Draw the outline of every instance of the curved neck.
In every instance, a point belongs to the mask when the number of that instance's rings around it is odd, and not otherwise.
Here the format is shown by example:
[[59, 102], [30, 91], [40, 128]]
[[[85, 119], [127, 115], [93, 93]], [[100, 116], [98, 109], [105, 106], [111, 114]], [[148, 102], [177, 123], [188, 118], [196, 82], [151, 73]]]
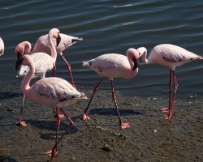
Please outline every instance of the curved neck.
[[141, 47], [136, 50], [139, 52], [139, 58], [142, 57], [142, 61], [145, 63], [149, 63], [148, 59], [147, 58], [147, 49], [145, 47]]
[[35, 69], [33, 61], [31, 62], [30, 62], [29, 66], [28, 64], [29, 70], [28, 74], [24, 77], [21, 83], [21, 88], [24, 94], [27, 95], [28, 90], [30, 89], [30, 85], [29, 84], [34, 74]]
[[32, 46], [31, 45], [28, 41], [26, 41], [24, 42], [25, 46], [24, 54], [30, 54]]
[[54, 61], [55, 62], [57, 58], [57, 52], [52, 39], [53, 37], [52, 33], [51, 36], [49, 33], [48, 37], [49, 45], [51, 53], [51, 56]]

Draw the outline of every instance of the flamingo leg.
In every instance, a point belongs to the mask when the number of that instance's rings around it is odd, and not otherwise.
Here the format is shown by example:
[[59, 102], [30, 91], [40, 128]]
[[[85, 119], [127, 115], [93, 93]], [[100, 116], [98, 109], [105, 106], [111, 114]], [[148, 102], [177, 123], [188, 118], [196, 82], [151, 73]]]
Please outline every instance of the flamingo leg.
[[173, 73], [171, 69], [170, 68], [170, 73], [169, 86], [169, 102], [168, 100], [169, 105], [168, 108], [162, 108], [161, 110], [164, 112], [169, 112], [170, 106], [171, 108], [171, 104], [172, 90], [172, 77]]
[[128, 123], [124, 123], [122, 122], [120, 114], [116, 100], [116, 97], [114, 91], [113, 80], [109, 80], [111, 81], [111, 83], [112, 97], [114, 101], [114, 102], [118, 115], [120, 126], [122, 129], [129, 128], [130, 127]]
[[[64, 108], [60, 108], [60, 112], [61, 110], [62, 112], [66, 118], [67, 118], [70, 123], [69, 127], [68, 127], [64, 133], [59, 140], [57, 139], [55, 140], [55, 144], [52, 149], [52, 150], [46, 152], [45, 154], [48, 154], [51, 158], [51, 159], [56, 156], [58, 149], [58, 144], [61, 142], [65, 135], [70, 129], [73, 125], [74, 124], [70, 117], [67, 115], [63, 109]], [[57, 126], [58, 128], [58, 125]]]
[[174, 80], [174, 90], [173, 95], [169, 109], [169, 114], [164, 116], [166, 120], [167, 119], [170, 119], [172, 116], [172, 112], [175, 98], [178, 86], [178, 83], [176, 77], [175, 71], [172, 71], [173, 76]]
[[21, 126], [25, 126], [23, 127], [27, 126], [25, 122], [23, 121], [22, 120], [22, 113], [24, 106], [25, 99], [25, 95], [23, 95], [23, 97], [21, 109], [20, 115], [19, 122], [16, 122], [16, 125]]
[[95, 93], [98, 89], [99, 86], [105, 78], [104, 76], [100, 81], [95, 87], [90, 100], [83, 114], [83, 120], [87, 120], [85, 119], [89, 120], [90, 118], [87, 113], [89, 107]]
[[62, 53], [61, 56], [66, 64], [69, 71], [71, 82], [74, 87], [76, 87], [76, 86], [73, 79], [72, 73], [71, 66], [68, 62], [63, 55]]
[[53, 77], [57, 76], [56, 75], [56, 64], [53, 68]]

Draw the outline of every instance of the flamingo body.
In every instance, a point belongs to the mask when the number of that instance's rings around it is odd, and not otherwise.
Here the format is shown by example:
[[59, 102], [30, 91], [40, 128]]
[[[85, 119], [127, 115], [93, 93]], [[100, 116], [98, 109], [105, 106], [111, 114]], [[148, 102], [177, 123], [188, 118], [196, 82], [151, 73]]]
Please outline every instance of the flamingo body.
[[116, 101], [116, 97], [114, 93], [113, 78], [122, 78], [129, 79], [136, 75], [138, 71], [139, 64], [138, 60], [139, 56], [139, 51], [133, 48], [129, 48], [126, 52], [127, 57], [121, 54], [110, 53], [108, 54], [104, 54], [96, 58], [89, 61], [83, 62], [83, 66], [89, 67], [90, 68], [96, 72], [101, 76], [103, 77], [101, 80], [95, 87], [90, 100], [85, 110], [83, 116], [83, 120], [90, 119], [90, 118], [87, 113], [90, 104], [96, 91], [97, 91], [99, 86], [105, 78], [109, 78], [111, 83], [111, 86], [112, 96], [118, 115], [120, 126], [122, 128], [128, 128], [130, 127], [128, 123], [123, 123], [121, 119], [119, 110]]
[[1, 37], [0, 38], [0, 56], [4, 54], [4, 43]]
[[[168, 114], [163, 116], [166, 119], [170, 119], [172, 116], [172, 111], [176, 94], [177, 89], [178, 87], [178, 83], [176, 78], [175, 69], [178, 66], [180, 66], [193, 60], [202, 59], [202, 57], [185, 49], [175, 45], [169, 44], [161, 44], [156, 46], [155, 46], [150, 53], [148, 57], [149, 58], [146, 58], [147, 54], [147, 52], [146, 48], [142, 47], [141, 47], [139, 51], [140, 53], [140, 58], [143, 54], [142, 60], [146, 63], [156, 62], [157, 63], [164, 66], [168, 66], [170, 69], [169, 89], [169, 103], [168, 108], [162, 108], [163, 113], [164, 112], [168, 112]], [[172, 80], [173, 78], [174, 86], [174, 91], [172, 96]]]
[[112, 79], [113, 78], [122, 78], [129, 79], [136, 75], [138, 71], [138, 67], [136, 70], [132, 71], [132, 67], [131, 67], [127, 58], [127, 57], [121, 54], [116, 54], [110, 53], [108, 54], [104, 54], [96, 58], [89, 61], [83, 63], [83, 66], [89, 67], [90, 68], [100, 75], [100, 76]]
[[[56, 46], [56, 42], [54, 38], [53, 41], [56, 48], [57, 54], [62, 54], [63, 51], [69, 47], [74, 44], [78, 41], [84, 40], [82, 38], [71, 36], [61, 33], [60, 34], [61, 40], [58, 46]], [[50, 54], [51, 54], [50, 47], [49, 49], [49, 44], [47, 40], [47, 36], [49, 35], [45, 34], [47, 35], [40, 36], [36, 42], [34, 47], [33, 48], [32, 52], [44, 52]]]
[[171, 70], [175, 70], [175, 67], [180, 66], [193, 60], [198, 59], [199, 59], [199, 56], [185, 49], [175, 45], [169, 44], [162, 44], [155, 46], [150, 53], [148, 58], [149, 62], [155, 62], [159, 64], [164, 66], [168, 66]]
[[[52, 49], [51, 50], [51, 56], [46, 53], [42, 52], [39, 52], [33, 53], [29, 56], [31, 56], [33, 61], [34, 61], [35, 67], [35, 73], [33, 76], [33, 78], [39, 78], [37, 77], [44, 78], [45, 78], [45, 73], [55, 68], [55, 64], [57, 56], [57, 52]], [[21, 56], [25, 53], [31, 53], [31, 44], [27, 41], [25, 41], [21, 43], [17, 45], [17, 46], [15, 49], [15, 53], [17, 54], [18, 58], [23, 57]], [[57, 44], [59, 44], [60, 39], [61, 39], [59, 35], [59, 30], [55, 28], [54, 28], [50, 30], [48, 35], [47, 38], [47, 42], [48, 40], [49, 44], [53, 44], [53, 40], [57, 41]], [[29, 67], [22, 65], [17, 75], [17, 76], [24, 77], [29, 71]], [[54, 74], [55, 76], [55, 71]]]
[[62, 115], [57, 112], [60, 110], [70, 123], [70, 124], [66, 132], [72, 127], [73, 123], [69, 116], [67, 115], [63, 109], [63, 107], [65, 107], [75, 103], [77, 100], [82, 99], [87, 99], [86, 95], [83, 93], [76, 90], [73, 86], [63, 79], [54, 77], [48, 78], [44, 78], [38, 81], [31, 86], [29, 84], [35, 71], [35, 65], [30, 55], [24, 55], [23, 57], [17, 60], [16, 65], [16, 70], [20, 64], [24, 65], [29, 66], [30, 69], [28, 73], [23, 79], [22, 84], [21, 82], [21, 87], [23, 94], [23, 107], [22, 107], [19, 121], [17, 124], [19, 125], [26, 126], [25, 122], [22, 121], [22, 110], [24, 106], [24, 101], [25, 97], [27, 97], [34, 102], [43, 104], [54, 107], [56, 111], [57, 121], [56, 137], [55, 144], [52, 150], [46, 152], [45, 154], [47, 154], [53, 158], [57, 153], [58, 148], [58, 144], [63, 138], [65, 134], [66, 133], [63, 134], [59, 140], [58, 139], [58, 132], [60, 123], [60, 119]]
[[[47, 54], [42, 52], [38, 52], [38, 53], [31, 54], [30, 56], [34, 62], [35, 66], [35, 72], [33, 76], [33, 80], [34, 79], [39, 77], [40, 78], [45, 78], [45, 76], [46, 72], [50, 71], [54, 68], [55, 64], [54, 60], [50, 57], [51, 56]], [[22, 77], [26, 76], [29, 71], [29, 67], [24, 65], [22, 65], [18, 72], [17, 77]]]

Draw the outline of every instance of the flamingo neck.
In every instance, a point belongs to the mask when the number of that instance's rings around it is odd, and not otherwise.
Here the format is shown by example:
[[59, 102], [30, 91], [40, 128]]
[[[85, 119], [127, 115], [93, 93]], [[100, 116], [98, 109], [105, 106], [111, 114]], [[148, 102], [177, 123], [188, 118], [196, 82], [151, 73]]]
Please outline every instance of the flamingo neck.
[[29, 84], [34, 74], [35, 69], [34, 65], [35, 66], [33, 62], [33, 61], [28, 65], [29, 69], [29, 72], [28, 73], [23, 79], [21, 83], [21, 88], [25, 96], [26, 95], [27, 95], [30, 88], [30, 85]]
[[30, 54], [32, 46], [31, 45], [28, 41], [26, 41], [24, 42], [25, 46], [25, 51], [24, 49], [25, 54]]
[[49, 34], [48, 37], [49, 45], [51, 53], [51, 56], [54, 61], [55, 62], [57, 58], [57, 52], [52, 39], [53, 37], [53, 36]]
[[145, 47], [141, 47], [136, 50], [139, 52], [139, 58], [142, 57], [142, 61], [147, 64], [149, 63], [148, 59], [147, 58], [147, 49]]

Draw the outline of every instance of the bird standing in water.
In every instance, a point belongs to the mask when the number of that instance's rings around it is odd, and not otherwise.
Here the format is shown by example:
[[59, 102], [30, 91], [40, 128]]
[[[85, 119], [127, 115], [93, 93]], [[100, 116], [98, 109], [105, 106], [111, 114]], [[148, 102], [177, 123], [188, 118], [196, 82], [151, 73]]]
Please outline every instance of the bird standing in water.
[[[172, 111], [176, 94], [178, 86], [178, 83], [176, 78], [175, 69], [178, 66], [180, 66], [193, 60], [203, 59], [202, 58], [202, 57], [187, 50], [178, 46], [170, 44], [161, 44], [154, 47], [147, 58], [147, 52], [146, 48], [142, 47], [138, 50], [140, 53], [140, 58], [143, 54], [142, 60], [146, 63], [156, 62], [156, 63], [164, 66], [168, 66], [170, 68], [169, 91], [169, 103], [168, 108], [162, 108], [163, 113], [164, 112], [168, 112], [168, 114], [163, 116], [166, 119], [170, 119], [172, 116]], [[172, 78], [174, 82], [174, 91], [172, 96], [172, 94]]]
[[[31, 80], [35, 70], [34, 65], [34, 63], [29, 55], [24, 55], [24, 56], [16, 61], [16, 70], [21, 64], [24, 65], [29, 66], [30, 69], [28, 73], [23, 79], [22, 84], [21, 82], [21, 87], [23, 94], [23, 102], [21, 110], [19, 122], [16, 124], [22, 126], [26, 126], [26, 124], [22, 119], [22, 111], [24, 107], [24, 103], [25, 97], [27, 97], [32, 101], [50, 106], [51, 106], [56, 109], [57, 122], [56, 137], [55, 144], [51, 151], [45, 152], [52, 157], [56, 156], [58, 148], [58, 143], [63, 139], [64, 135], [58, 141], [58, 131], [60, 123], [60, 118], [66, 117], [70, 123], [68, 130], [72, 127], [73, 123], [69, 116], [67, 115], [63, 109], [65, 107], [73, 104], [78, 101], [76, 100], [83, 99], [87, 99], [86, 95], [84, 93], [77, 91], [75, 87], [74, 87], [69, 83], [65, 80], [60, 78], [54, 77], [40, 79], [31, 86], [29, 84]], [[60, 110], [64, 114], [58, 114]]]
[[85, 110], [83, 116], [83, 120], [90, 119], [90, 118], [87, 113], [89, 107], [95, 93], [98, 89], [99, 86], [105, 78], [110, 78], [112, 96], [118, 115], [120, 126], [122, 128], [128, 128], [131, 126], [127, 123], [123, 123], [121, 119], [119, 110], [116, 101], [116, 97], [114, 92], [113, 79], [116, 78], [122, 78], [129, 79], [136, 75], [138, 72], [139, 63], [138, 60], [140, 55], [139, 54], [138, 50], [137, 50], [133, 48], [129, 48], [126, 53], [127, 57], [121, 54], [112, 53], [104, 54], [94, 59], [84, 62], [83, 61], [83, 66], [89, 67], [101, 76], [103, 77], [100, 82], [96, 85], [94, 89], [90, 100]]

